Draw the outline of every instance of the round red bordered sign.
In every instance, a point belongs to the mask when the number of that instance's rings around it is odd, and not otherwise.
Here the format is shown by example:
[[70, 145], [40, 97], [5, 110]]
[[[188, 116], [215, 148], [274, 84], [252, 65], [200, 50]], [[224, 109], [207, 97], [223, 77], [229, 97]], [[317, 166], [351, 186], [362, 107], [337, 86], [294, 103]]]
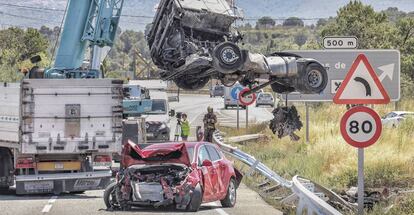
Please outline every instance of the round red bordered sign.
[[378, 140], [380, 136], [382, 131], [382, 127], [381, 120], [377, 113], [373, 110], [367, 107], [363, 106], [358, 106], [360, 107], [355, 107], [346, 112], [344, 116], [342, 117], [340, 125], [340, 130], [343, 137], [346, 142], [351, 145], [358, 148], [365, 148], [373, 144]]
[[240, 90], [239, 97], [240, 103], [243, 105], [248, 106], [254, 103], [256, 99], [256, 95], [257, 94], [253, 93], [247, 96], [242, 96], [246, 93], [250, 91], [250, 89], [248, 88], [246, 88], [241, 91]]

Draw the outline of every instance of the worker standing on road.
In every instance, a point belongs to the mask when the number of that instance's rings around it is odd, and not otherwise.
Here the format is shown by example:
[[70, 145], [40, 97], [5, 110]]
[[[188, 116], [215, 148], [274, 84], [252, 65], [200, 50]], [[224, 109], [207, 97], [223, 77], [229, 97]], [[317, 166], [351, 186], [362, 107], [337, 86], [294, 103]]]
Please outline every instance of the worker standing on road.
[[188, 139], [188, 137], [190, 133], [190, 124], [187, 118], [187, 114], [183, 113], [182, 115], [181, 124], [181, 137], [183, 141], [187, 141]]
[[213, 134], [216, 129], [217, 118], [213, 111], [213, 109], [212, 107], [208, 107], [207, 109], [208, 113], [204, 116], [203, 120], [204, 126], [204, 141], [208, 142], [212, 142], [212, 138]]

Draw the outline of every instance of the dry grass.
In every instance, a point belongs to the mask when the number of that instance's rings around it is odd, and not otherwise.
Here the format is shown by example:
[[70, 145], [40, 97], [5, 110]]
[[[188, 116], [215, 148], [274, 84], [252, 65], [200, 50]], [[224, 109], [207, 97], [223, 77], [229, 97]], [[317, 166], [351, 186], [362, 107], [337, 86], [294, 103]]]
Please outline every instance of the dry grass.
[[[345, 143], [339, 132], [339, 123], [341, 116], [347, 111], [344, 106], [329, 104], [323, 104], [312, 107], [310, 113], [310, 143], [306, 143], [303, 138], [298, 142], [292, 142], [289, 138], [277, 139], [265, 125], [259, 125], [250, 129], [249, 133], [265, 133], [272, 138], [268, 141], [252, 143], [239, 147], [245, 151], [250, 153], [284, 177], [290, 178], [297, 174], [306, 177], [335, 190], [343, 190], [356, 185], [357, 181], [357, 150]], [[367, 188], [390, 187], [397, 186], [406, 188], [411, 187], [414, 176], [414, 120], [407, 120], [396, 128], [384, 128], [380, 140], [374, 145], [365, 150], [365, 183]], [[414, 111], [414, 100], [398, 102], [399, 110]], [[395, 105], [380, 105], [373, 107], [381, 116], [393, 110]], [[245, 134], [247, 131], [235, 131], [235, 129], [224, 128], [228, 136]], [[299, 106], [300, 115], [304, 117], [304, 106]], [[297, 133], [301, 137], [305, 136], [305, 128]]]

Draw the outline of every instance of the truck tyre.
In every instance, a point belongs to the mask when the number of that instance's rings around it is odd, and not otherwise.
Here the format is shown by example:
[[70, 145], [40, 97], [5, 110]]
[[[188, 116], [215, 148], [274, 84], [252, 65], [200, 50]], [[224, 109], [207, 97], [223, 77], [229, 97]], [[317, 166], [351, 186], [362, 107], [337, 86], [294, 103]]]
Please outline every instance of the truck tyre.
[[231, 42], [224, 42], [215, 47], [213, 51], [213, 67], [218, 71], [221, 73], [228, 74], [234, 73], [242, 67], [245, 61], [243, 57], [241, 49], [235, 44]]
[[222, 200], [221, 201], [221, 205], [224, 207], [230, 208], [235, 206], [237, 197], [236, 186], [237, 188], [234, 178], [231, 178], [229, 184], [227, 191], [226, 197]]
[[[9, 150], [9, 149], [4, 148], [0, 148], [0, 177], [12, 177], [13, 167], [13, 161], [12, 156]], [[4, 184], [0, 184], [0, 191], [6, 191], [8, 190], [10, 185], [8, 181], [7, 180]]]
[[187, 207], [187, 211], [192, 212], [197, 212], [199, 209], [202, 202], [203, 193], [201, 188], [200, 184], [197, 184], [197, 185], [193, 192], [191, 196], [191, 198], [190, 202]]
[[313, 62], [306, 65], [306, 68], [299, 69], [299, 76], [297, 80], [296, 87], [297, 91], [304, 94], [316, 94], [320, 93], [326, 88], [328, 80], [328, 77], [326, 69], [320, 64], [316, 62]]

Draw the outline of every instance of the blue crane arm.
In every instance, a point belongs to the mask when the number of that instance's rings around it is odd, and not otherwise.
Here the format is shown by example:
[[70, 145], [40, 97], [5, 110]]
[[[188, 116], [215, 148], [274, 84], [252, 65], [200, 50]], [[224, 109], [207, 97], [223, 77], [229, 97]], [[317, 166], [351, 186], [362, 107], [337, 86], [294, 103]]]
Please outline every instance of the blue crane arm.
[[119, 23], [120, 16], [122, 11], [124, 0], [69, 0], [67, 11], [58, 49], [53, 68], [47, 70], [44, 75], [45, 78], [96, 78], [101, 77], [101, 72], [97, 68], [82, 69], [81, 67], [85, 57], [85, 52], [88, 47], [103, 47], [107, 46], [112, 47], [114, 43], [116, 33]]

